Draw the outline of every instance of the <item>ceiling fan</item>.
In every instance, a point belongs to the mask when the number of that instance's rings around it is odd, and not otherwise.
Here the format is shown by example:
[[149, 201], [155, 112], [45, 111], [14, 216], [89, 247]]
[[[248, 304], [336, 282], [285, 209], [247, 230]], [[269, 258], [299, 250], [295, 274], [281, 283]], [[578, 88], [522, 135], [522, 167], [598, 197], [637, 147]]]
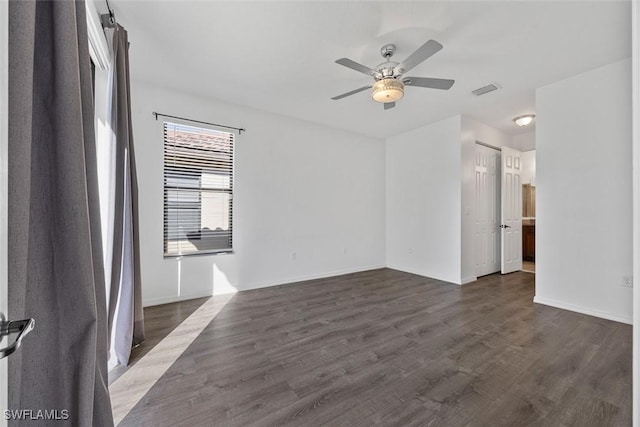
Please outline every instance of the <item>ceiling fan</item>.
[[336, 63], [373, 77], [375, 81], [372, 85], [362, 87], [331, 98], [333, 100], [338, 100], [363, 91], [372, 88], [372, 97], [375, 101], [383, 103], [385, 110], [395, 107], [395, 102], [404, 96], [404, 86], [412, 86], [446, 90], [450, 89], [455, 81], [450, 79], [446, 79], [422, 77], [403, 77], [404, 74], [436, 53], [444, 47], [435, 40], [429, 40], [403, 61], [399, 63], [390, 61], [397, 47], [393, 43], [382, 46], [380, 53], [386, 61], [372, 69], [347, 58], [342, 58], [335, 61]]

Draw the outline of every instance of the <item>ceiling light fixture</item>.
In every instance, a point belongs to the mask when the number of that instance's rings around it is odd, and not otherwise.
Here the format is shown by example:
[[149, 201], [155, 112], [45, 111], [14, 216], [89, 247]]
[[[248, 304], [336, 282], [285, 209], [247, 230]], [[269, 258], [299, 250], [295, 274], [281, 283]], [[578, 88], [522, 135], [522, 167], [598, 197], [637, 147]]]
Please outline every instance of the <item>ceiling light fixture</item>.
[[517, 125], [523, 127], [529, 125], [534, 120], [535, 116], [535, 114], [526, 114], [528, 115], [519, 116], [513, 119], [513, 120], [516, 124]]
[[394, 78], [384, 78], [379, 80], [373, 85], [372, 96], [373, 99], [378, 102], [385, 103], [394, 102], [402, 98], [404, 93], [404, 85], [402, 81]]

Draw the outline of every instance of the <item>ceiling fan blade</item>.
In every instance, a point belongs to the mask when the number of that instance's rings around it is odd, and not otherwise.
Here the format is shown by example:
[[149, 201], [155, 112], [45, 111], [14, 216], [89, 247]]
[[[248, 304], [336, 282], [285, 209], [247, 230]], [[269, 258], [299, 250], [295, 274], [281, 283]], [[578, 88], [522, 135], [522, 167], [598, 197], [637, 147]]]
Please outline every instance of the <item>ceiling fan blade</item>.
[[387, 110], [395, 107], [396, 103], [394, 102], [387, 102], [389, 103], [384, 103], [384, 110]]
[[342, 58], [335, 61], [336, 63], [359, 72], [363, 73], [367, 75], [373, 76], [377, 74], [377, 71], [351, 60], [347, 58]]
[[436, 89], [447, 90], [451, 88], [456, 80], [435, 78], [417, 77], [408, 77], [402, 79], [403, 83], [408, 86], [415, 86]]
[[402, 74], [410, 70], [436, 53], [444, 47], [441, 44], [434, 40], [429, 40], [419, 48], [412, 54], [396, 67], [401, 70]]
[[373, 86], [365, 86], [342, 94], [331, 98], [333, 100], [338, 100], [346, 97], [363, 91], [371, 88]]

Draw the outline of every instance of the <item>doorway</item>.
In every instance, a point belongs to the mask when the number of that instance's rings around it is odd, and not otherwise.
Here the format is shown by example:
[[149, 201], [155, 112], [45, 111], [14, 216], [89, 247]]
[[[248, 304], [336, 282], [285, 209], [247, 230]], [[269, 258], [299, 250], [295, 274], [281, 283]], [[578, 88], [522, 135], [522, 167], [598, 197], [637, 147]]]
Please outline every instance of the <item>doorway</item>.
[[[476, 276], [479, 277], [505, 270], [501, 264], [503, 255], [502, 229], [502, 209], [502, 184], [503, 166], [508, 168], [509, 162], [502, 164], [502, 149], [476, 140], [475, 167], [476, 207], [475, 230], [475, 244]], [[509, 148], [509, 153], [516, 153], [518, 158], [518, 180], [506, 181], [521, 187], [521, 203], [519, 195], [510, 198], [517, 206], [509, 202], [516, 217], [512, 217], [515, 222], [520, 222], [522, 233], [513, 237], [511, 243], [506, 245], [513, 249], [508, 251], [514, 267], [505, 271], [522, 271], [535, 273], [535, 255], [536, 189], [535, 185], [536, 157], [536, 149], [520, 152]], [[506, 221], [508, 231], [513, 230], [514, 222]], [[511, 192], [516, 190], [513, 186]]]
[[522, 216], [522, 252], [523, 262], [522, 271], [535, 273], [535, 247], [536, 211], [536, 187], [535, 183], [536, 171], [536, 150], [531, 150], [522, 152]]

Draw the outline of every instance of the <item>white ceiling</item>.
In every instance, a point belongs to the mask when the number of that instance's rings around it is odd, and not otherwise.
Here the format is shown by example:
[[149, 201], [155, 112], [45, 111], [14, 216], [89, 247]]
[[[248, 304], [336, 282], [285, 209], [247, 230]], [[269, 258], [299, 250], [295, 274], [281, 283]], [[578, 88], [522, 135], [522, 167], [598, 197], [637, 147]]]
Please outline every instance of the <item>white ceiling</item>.
[[[630, 1], [531, 1], [453, 2], [283, 1], [111, 1], [117, 19], [129, 32], [132, 77], [198, 95], [281, 114], [377, 137], [387, 137], [460, 113], [466, 114], [511, 134], [529, 132], [532, 128], [518, 128], [510, 121], [513, 117], [535, 111], [535, 88], [631, 56]], [[337, 58], [346, 57], [371, 67], [383, 62], [378, 50], [385, 43], [397, 44], [396, 61], [403, 59], [429, 39], [435, 39], [445, 46], [443, 50], [412, 70], [409, 75], [456, 79], [455, 85], [448, 91], [409, 87], [394, 109], [386, 111], [365, 92], [337, 101], [329, 97], [372, 83], [369, 77], [334, 63]], [[501, 90], [477, 98], [469, 92], [492, 82], [499, 83]]]

